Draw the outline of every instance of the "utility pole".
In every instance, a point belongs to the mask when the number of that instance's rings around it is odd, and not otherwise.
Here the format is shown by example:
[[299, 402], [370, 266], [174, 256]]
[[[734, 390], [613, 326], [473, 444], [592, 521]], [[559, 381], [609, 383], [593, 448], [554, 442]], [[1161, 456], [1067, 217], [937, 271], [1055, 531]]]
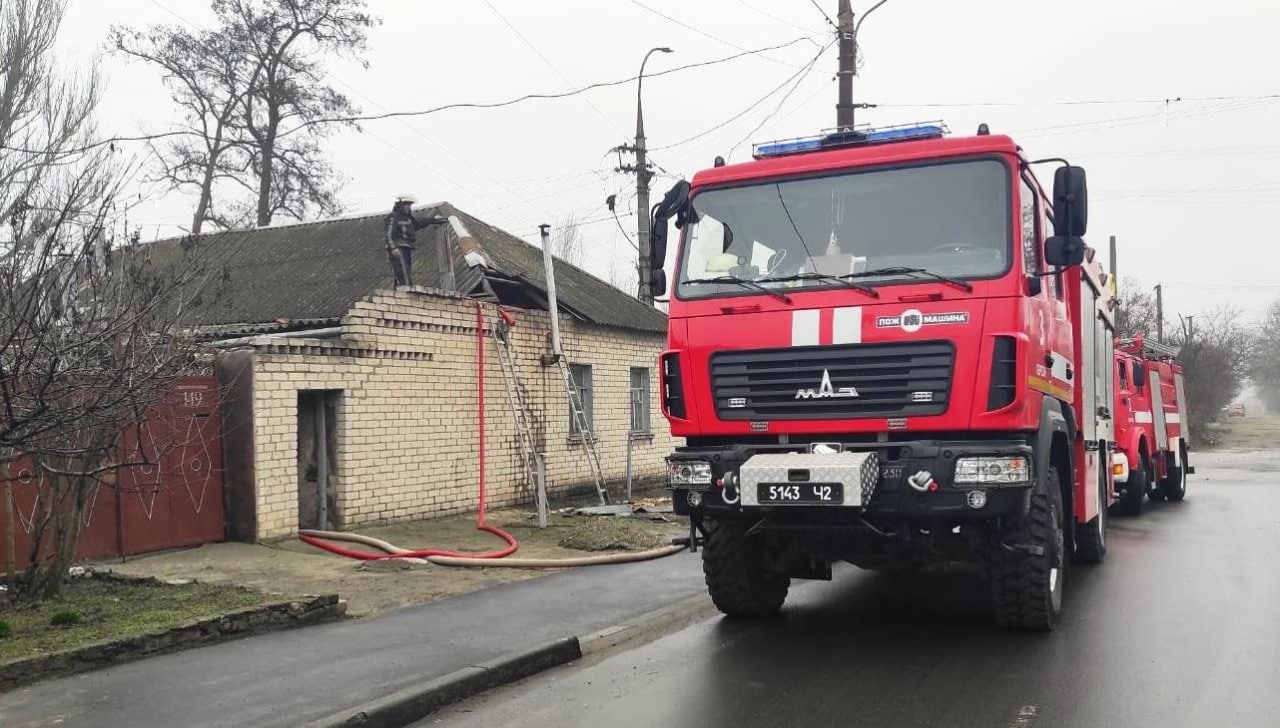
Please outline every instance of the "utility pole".
[[1110, 238], [1110, 273], [1113, 284], [1112, 289], [1114, 295], [1118, 292], [1118, 256], [1116, 242], [1116, 236], [1112, 235]]
[[1156, 317], [1157, 340], [1160, 344], [1164, 342], [1163, 331], [1163, 312], [1162, 285], [1158, 284], [1155, 286], [1156, 306]]
[[636, 159], [635, 165], [619, 165], [618, 171], [629, 173], [634, 172], [636, 176], [638, 253], [637, 268], [637, 299], [649, 305], [653, 305], [653, 297], [649, 288], [650, 272], [649, 254], [650, 250], [650, 227], [649, 182], [653, 176], [647, 157], [643, 118], [642, 99], [642, 88], [644, 68], [650, 56], [655, 52], [672, 53], [672, 49], [665, 47], [657, 47], [649, 50], [642, 61], [637, 79], [637, 105], [635, 142], [634, 146], [623, 145], [614, 149], [619, 152], [634, 152]]
[[854, 17], [850, 0], [839, 0], [837, 23], [839, 42], [837, 130], [846, 130], [854, 127], [853, 78], [856, 72], [856, 43], [854, 33]]

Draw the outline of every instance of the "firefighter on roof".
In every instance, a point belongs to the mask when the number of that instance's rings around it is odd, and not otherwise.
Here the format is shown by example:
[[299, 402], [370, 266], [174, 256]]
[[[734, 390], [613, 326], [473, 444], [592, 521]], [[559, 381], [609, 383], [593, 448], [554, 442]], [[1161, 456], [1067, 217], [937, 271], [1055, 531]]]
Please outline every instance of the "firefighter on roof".
[[394, 277], [396, 286], [412, 286], [412, 260], [416, 242], [416, 231], [426, 226], [443, 222], [442, 218], [435, 216], [420, 220], [413, 215], [412, 206], [415, 201], [411, 196], [401, 195], [396, 199], [391, 212], [386, 218], [386, 249]]

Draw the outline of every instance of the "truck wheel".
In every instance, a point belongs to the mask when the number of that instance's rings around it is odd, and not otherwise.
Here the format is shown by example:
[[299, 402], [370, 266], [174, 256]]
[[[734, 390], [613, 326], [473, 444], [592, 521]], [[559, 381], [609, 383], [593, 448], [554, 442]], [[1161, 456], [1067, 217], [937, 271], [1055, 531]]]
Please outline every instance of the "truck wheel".
[[1096, 564], [1103, 562], [1106, 552], [1106, 532], [1108, 508], [1106, 504], [1107, 496], [1105, 483], [1099, 483], [1099, 497], [1100, 509], [1098, 515], [1087, 523], [1076, 525], [1075, 538], [1076, 548], [1075, 553], [1076, 559], [1082, 562]]
[[1139, 456], [1139, 467], [1130, 471], [1129, 480], [1125, 487], [1124, 493], [1117, 504], [1119, 512], [1125, 516], [1136, 517], [1141, 515], [1143, 507], [1150, 485], [1147, 460]]
[[1061, 609], [1066, 568], [1062, 497], [1056, 469], [1051, 467], [1045, 478], [1034, 485], [1027, 514], [1004, 523], [1000, 536], [1004, 544], [1014, 548], [1009, 550], [996, 544], [992, 560], [991, 584], [997, 625], [1008, 628], [1046, 631], [1052, 629]]
[[[1185, 499], [1186, 493], [1186, 476], [1184, 466], [1169, 467], [1167, 476], [1160, 480], [1159, 491], [1166, 499], [1172, 502], [1179, 502]], [[1182, 464], [1186, 464], [1186, 452], [1184, 447], [1180, 453]]]
[[702, 552], [705, 581], [714, 604], [721, 612], [730, 617], [761, 618], [773, 616], [780, 610], [788, 593], [790, 578], [764, 570], [760, 540], [747, 535], [745, 526], [732, 522], [707, 522], [708, 535]]

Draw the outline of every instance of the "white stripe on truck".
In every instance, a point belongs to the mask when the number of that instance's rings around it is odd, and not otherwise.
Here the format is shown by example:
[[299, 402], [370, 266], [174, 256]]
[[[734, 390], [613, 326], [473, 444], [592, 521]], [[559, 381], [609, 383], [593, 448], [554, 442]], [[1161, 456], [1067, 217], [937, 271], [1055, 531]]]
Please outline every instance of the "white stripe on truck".
[[833, 344], [852, 344], [861, 343], [862, 325], [862, 307], [843, 307], [834, 309], [833, 316]]
[[814, 346], [819, 344], [819, 332], [820, 310], [814, 309], [812, 310], [802, 310], [794, 311], [792, 315], [792, 327], [791, 346]]

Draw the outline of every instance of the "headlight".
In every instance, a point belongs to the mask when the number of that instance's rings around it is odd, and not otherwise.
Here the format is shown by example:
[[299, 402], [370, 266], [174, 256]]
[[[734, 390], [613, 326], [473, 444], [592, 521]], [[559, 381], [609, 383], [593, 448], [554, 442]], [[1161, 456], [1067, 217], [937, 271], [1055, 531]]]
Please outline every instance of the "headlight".
[[677, 486], [682, 487], [702, 485], [709, 486], [712, 482], [712, 472], [710, 463], [703, 460], [668, 460], [667, 464], [668, 484], [673, 487]]
[[960, 457], [956, 462], [953, 480], [955, 484], [1018, 485], [1030, 482], [1030, 464], [1025, 456]]

